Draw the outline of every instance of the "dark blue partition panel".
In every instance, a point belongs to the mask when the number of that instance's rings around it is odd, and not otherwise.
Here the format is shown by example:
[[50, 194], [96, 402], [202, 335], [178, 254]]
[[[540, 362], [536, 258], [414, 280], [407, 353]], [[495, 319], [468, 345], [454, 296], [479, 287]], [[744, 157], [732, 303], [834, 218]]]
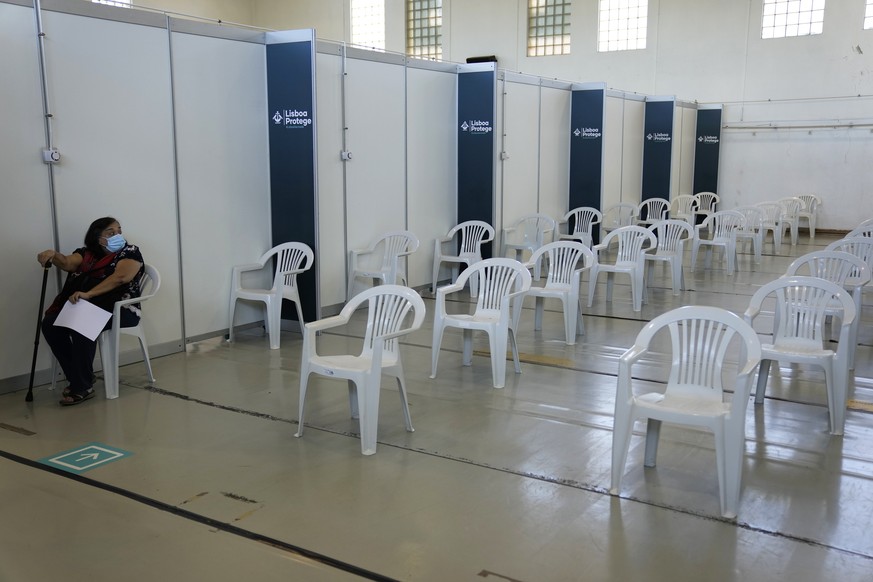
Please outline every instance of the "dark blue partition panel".
[[[603, 133], [605, 89], [582, 89], [572, 91], [571, 106], [570, 168], [569, 181], [568, 210], [584, 206], [601, 210], [602, 189]], [[594, 243], [599, 242], [599, 229], [593, 229]], [[569, 224], [571, 231], [575, 225]]]
[[[266, 45], [269, 128], [272, 234], [273, 246], [292, 241], [306, 243], [315, 251], [317, 263], [315, 164], [314, 87], [314, 39], [305, 41], [281, 42]], [[313, 268], [298, 277], [298, 281], [304, 318], [308, 321], [318, 320], [317, 281], [317, 268]], [[297, 319], [294, 307], [288, 302], [284, 302], [282, 319]]]
[[673, 137], [673, 126], [674, 104], [673, 100], [646, 101], [645, 111], [643, 163], [641, 200], [646, 200], [650, 198], [661, 198], [670, 199], [670, 189]]
[[717, 193], [720, 143], [720, 135], [722, 110], [720, 107], [711, 109], [699, 109], [697, 115], [697, 122], [693, 182], [693, 193], [702, 192], [710, 192]]
[[[461, 71], [458, 76], [458, 160], [457, 167], [458, 223], [470, 220], [481, 220], [493, 225], [495, 176], [494, 159], [494, 131], [496, 71], [492, 69], [484, 71]], [[483, 250], [483, 257], [487, 258], [493, 255], [490, 242]]]

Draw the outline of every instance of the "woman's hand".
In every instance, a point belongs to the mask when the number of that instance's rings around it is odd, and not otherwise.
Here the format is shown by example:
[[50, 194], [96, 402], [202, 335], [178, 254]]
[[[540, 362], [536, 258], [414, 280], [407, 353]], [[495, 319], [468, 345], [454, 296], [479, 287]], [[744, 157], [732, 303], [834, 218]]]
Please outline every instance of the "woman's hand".
[[91, 293], [83, 291], [76, 291], [69, 297], [69, 301], [74, 304], [78, 302], [81, 299], [88, 300], [92, 298]]
[[41, 266], [46, 266], [49, 262], [53, 260], [53, 259], [57, 253], [55, 250], [46, 250], [39, 253], [38, 256], [38, 261]]

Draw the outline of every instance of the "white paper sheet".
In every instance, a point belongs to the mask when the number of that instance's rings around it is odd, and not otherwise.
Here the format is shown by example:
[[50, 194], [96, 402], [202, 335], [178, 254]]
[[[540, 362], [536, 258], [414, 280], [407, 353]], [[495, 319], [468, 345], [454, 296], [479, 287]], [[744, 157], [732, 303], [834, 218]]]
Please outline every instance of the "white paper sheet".
[[67, 301], [55, 321], [55, 326], [61, 326], [71, 328], [94, 342], [111, 317], [112, 313], [100, 308], [85, 300], [80, 300], [74, 304]]

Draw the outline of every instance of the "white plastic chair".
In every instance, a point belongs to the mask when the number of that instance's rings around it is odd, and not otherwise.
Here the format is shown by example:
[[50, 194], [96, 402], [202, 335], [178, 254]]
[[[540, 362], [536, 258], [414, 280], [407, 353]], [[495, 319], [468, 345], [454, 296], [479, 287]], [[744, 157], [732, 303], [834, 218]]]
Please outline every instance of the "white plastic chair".
[[784, 211], [782, 217], [782, 222], [783, 228], [790, 228], [791, 234], [791, 242], [792, 246], [796, 245], [798, 240], [799, 220], [799, 215], [803, 207], [803, 203], [799, 198], [791, 197], [787, 197], [778, 201], [783, 207]]
[[803, 206], [798, 214], [799, 220], [806, 220], [808, 226], [811, 240], [815, 238], [815, 234], [819, 207], [822, 205], [822, 200], [814, 194], [801, 194], [796, 197], [803, 202]]
[[590, 249], [593, 244], [593, 231], [594, 227], [602, 222], [603, 216], [599, 210], [591, 207], [578, 207], [571, 210], [564, 215], [562, 219], [562, 224], [567, 223], [572, 223], [572, 231], [565, 234], [560, 234], [559, 240], [577, 240]]
[[672, 219], [683, 220], [693, 225], [694, 223], [694, 210], [696, 206], [696, 201], [694, 196], [689, 194], [684, 194], [676, 196], [672, 201], [669, 216]]
[[415, 252], [419, 246], [419, 239], [412, 233], [408, 231], [394, 231], [384, 234], [366, 249], [349, 251], [348, 298], [354, 297], [354, 285], [358, 278], [372, 279], [374, 285], [378, 280], [382, 284], [407, 284], [406, 268], [402, 258]]
[[[602, 272], [607, 273], [607, 301], [612, 301], [613, 277], [614, 273], [624, 273], [630, 276], [633, 311], [641, 311], [644, 292], [645, 256], [648, 250], [653, 249], [657, 246], [657, 240], [654, 234], [648, 229], [638, 226], [625, 226], [611, 232], [605, 237], [602, 243], [594, 247], [595, 261], [590, 270], [589, 279], [588, 308], [592, 306], [598, 276]], [[614, 264], [603, 264], [600, 253], [608, 250], [614, 239], [618, 242], [618, 253]]]
[[[256, 263], [233, 266], [229, 312], [229, 326], [228, 341], [234, 341], [234, 317], [236, 304], [238, 299], [260, 302], [264, 303], [266, 324], [271, 349], [280, 349], [281, 308], [283, 299], [291, 300], [296, 307], [301, 333], [305, 321], [303, 317], [297, 282], [297, 275], [306, 271], [312, 267], [314, 255], [310, 247], [303, 242], [287, 242], [276, 246], [264, 253]], [[242, 286], [242, 273], [264, 269], [275, 255], [276, 261], [273, 284], [270, 289], [247, 288]]]
[[635, 216], [636, 224], [642, 226], [649, 226], [655, 223], [666, 219], [671, 206], [670, 201], [663, 198], [650, 198], [641, 202], [637, 207], [635, 211]]
[[[873, 237], [855, 236], [838, 240], [828, 245], [825, 250], [847, 252], [865, 263], [869, 274], [873, 279]], [[856, 308], [856, 324], [855, 337], [857, 337], [857, 328], [860, 327], [862, 299], [863, 292], [871, 283], [860, 270], [856, 270], [846, 280], [844, 287], [852, 293]], [[849, 368], [855, 370], [855, 358], [856, 350], [851, 350], [849, 360]]]
[[[525, 251], [531, 254], [548, 242], [547, 238], [554, 238], [557, 234], [558, 224], [552, 217], [542, 214], [533, 214], [521, 218], [510, 227], [504, 229], [503, 236], [503, 251], [501, 256], [505, 256], [508, 251], [512, 250], [515, 260], [522, 261]], [[538, 267], [535, 271], [535, 278], [540, 279], [540, 272]]]
[[765, 202], [755, 205], [762, 211], [763, 215], [761, 226], [762, 234], [762, 240], [766, 241], [767, 232], [771, 231], [773, 236], [774, 252], [778, 255], [781, 251], [782, 236], [785, 228], [782, 222], [782, 218], [784, 211], [784, 207], [779, 202]]
[[[488, 334], [494, 388], [503, 388], [505, 383], [507, 343], [511, 346], [516, 373], [521, 373], [516, 340], [516, 334], [524, 296], [531, 287], [531, 275], [521, 263], [512, 259], [493, 258], [478, 262], [460, 274], [457, 283], [437, 289], [434, 319], [432, 353], [432, 369], [431, 378], [435, 378], [443, 333], [446, 327], [455, 327], [463, 330], [463, 365], [472, 366], [472, 331], [481, 330]], [[446, 312], [446, 296], [462, 290], [468, 277], [479, 276], [481, 290], [473, 314], [450, 314]]]
[[[309, 377], [313, 373], [335, 379], [347, 379], [351, 417], [359, 420], [362, 454], [371, 455], [376, 452], [381, 378], [383, 374], [396, 378], [398, 386], [406, 431], [413, 432], [408, 405], [404, 374], [399, 349], [399, 338], [420, 328], [425, 316], [425, 303], [414, 290], [403, 286], [388, 284], [367, 289], [350, 300], [339, 315], [305, 324], [300, 374], [298, 430], [295, 436], [302, 437], [304, 429], [304, 407]], [[368, 307], [366, 330], [361, 355], [319, 355], [317, 351], [317, 337], [320, 332], [347, 324], [357, 308], [366, 302]]]
[[607, 234], [616, 229], [627, 226], [635, 225], [635, 220], [637, 205], [626, 203], [619, 203], [608, 208], [602, 213], [601, 230], [601, 243]]
[[[718, 307], [700, 306], [685, 306], [661, 315], [650, 322], [642, 329], [633, 346], [620, 358], [613, 434], [611, 494], [618, 496], [634, 424], [637, 419], [647, 419], [644, 466], [655, 467], [661, 423], [665, 422], [708, 429], [714, 433], [721, 514], [728, 518], [736, 517], [739, 504], [745, 435], [745, 416], [755, 370], [761, 358], [761, 344], [754, 330], [736, 315]], [[672, 349], [672, 362], [666, 389], [638, 394], [633, 389], [633, 365], [648, 354], [653, 337], [665, 327], [669, 332]], [[723, 389], [723, 368], [732, 341], [736, 336], [739, 345], [736, 377], [732, 384], [733, 395]]]
[[[851, 330], [855, 316], [855, 305], [848, 292], [836, 284], [817, 277], [782, 277], [763, 286], [753, 295], [744, 318], [751, 325], [761, 312], [763, 302], [772, 294], [775, 298], [775, 308], [771, 343], [762, 343], [762, 356], [757, 385], [755, 401], [759, 404], [763, 403], [771, 360], [823, 367], [826, 383], [831, 435], [843, 434], [848, 385], [848, 375], [849, 351], [855, 349], [850, 343]], [[825, 320], [832, 313], [835, 302], [842, 311], [839, 341], [836, 351], [825, 347]]]
[[[440, 266], [444, 262], [452, 263], [452, 282], [457, 281], [461, 263], [469, 267], [482, 260], [481, 245], [493, 240], [495, 232], [492, 226], [482, 221], [466, 221], [452, 228], [444, 238], [435, 240], [432, 292], [436, 293]], [[477, 296], [477, 281], [474, 276], [470, 281], [470, 291], [472, 298]], [[458, 241], [451, 245], [457, 235]]]
[[[726, 271], [728, 275], [732, 275], [735, 269], [736, 255], [736, 232], [744, 225], [745, 219], [742, 213], [728, 210], [726, 211], [719, 211], [707, 217], [702, 224], [696, 226], [692, 247], [691, 262], [692, 270], [696, 270], [696, 260], [701, 246], [706, 246], [705, 269], [711, 268], [711, 256], [714, 247], [722, 247], [727, 267]], [[709, 238], [703, 238], [702, 233], [703, 229], [707, 230]]]
[[[866, 262], [860, 258], [850, 253], [836, 250], [813, 251], [796, 259], [790, 264], [786, 271], [786, 276], [807, 276], [818, 277], [839, 285], [851, 294], [855, 306], [856, 314], [850, 333], [850, 342], [853, 347], [849, 352], [849, 369], [854, 369], [854, 355], [858, 341], [858, 330], [861, 318], [862, 291], [865, 285], [870, 283], [871, 277], [871, 272]], [[835, 312], [828, 315], [839, 315], [842, 311], [839, 305], [834, 305]]]
[[860, 237], [866, 237], [870, 238], [873, 237], [873, 219], [868, 219], [862, 222], [848, 233], [845, 238]]
[[716, 194], [712, 192], [700, 192], [694, 195], [695, 202], [695, 206], [694, 210], [695, 218], [694, 222], [696, 223], [696, 216], [701, 215], [707, 218], [716, 212], [717, 205], [720, 201], [720, 197]]
[[[114, 399], [119, 397], [119, 359], [121, 335], [131, 335], [138, 339], [149, 381], [155, 381], [150, 362], [147, 343], [142, 325], [142, 314], [137, 325], [128, 327], [120, 327], [121, 319], [121, 309], [126, 305], [145, 302], [156, 294], [160, 288], [161, 280], [159, 271], [153, 266], [146, 263], [144, 267], [144, 272], [139, 281], [141, 296], [115, 302], [112, 315], [112, 326], [98, 335], [98, 346], [100, 350], [104, 379], [105, 395], [107, 399]], [[53, 358], [51, 390], [55, 388], [58, 374], [57, 369], [58, 365], [57, 361]]]
[[[683, 220], [675, 219], [667, 219], [652, 224], [649, 228], [657, 238], [657, 245], [654, 252], [645, 254], [645, 260], [649, 262], [669, 264], [671, 272], [672, 291], [673, 295], [680, 295], [680, 290], [685, 289], [683, 268], [684, 248], [685, 242], [693, 237], [693, 229], [689, 223]], [[648, 279], [646, 288], [651, 285], [653, 273], [653, 265], [647, 265]]]
[[755, 263], [758, 264], [761, 262], [763, 243], [763, 236], [764, 232], [763, 227], [764, 214], [760, 208], [756, 206], [742, 206], [734, 209], [737, 212], [741, 213], [745, 219], [744, 223], [736, 232], [737, 246], [739, 250], [739, 241], [749, 240], [752, 244]]
[[565, 334], [565, 342], [569, 345], [575, 345], [577, 332], [584, 335], [584, 324], [579, 303], [581, 278], [582, 272], [591, 268], [595, 260], [592, 251], [582, 243], [577, 241], [557, 241], [544, 246], [537, 250], [524, 266], [535, 269], [544, 259], [548, 259], [548, 273], [545, 286], [531, 286], [527, 295], [535, 298], [535, 330], [541, 330], [545, 297], [561, 300], [563, 309]]

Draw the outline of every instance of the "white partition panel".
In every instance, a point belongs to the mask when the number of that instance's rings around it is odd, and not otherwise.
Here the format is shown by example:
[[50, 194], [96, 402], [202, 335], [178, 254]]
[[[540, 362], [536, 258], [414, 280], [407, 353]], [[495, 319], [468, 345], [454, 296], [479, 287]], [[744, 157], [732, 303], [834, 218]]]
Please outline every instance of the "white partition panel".
[[[267, 132], [265, 45], [187, 34], [173, 33], [172, 39], [180, 214], [186, 335], [190, 339], [222, 332], [229, 326], [227, 311], [232, 265], [253, 262], [271, 246], [270, 225], [270, 195]], [[235, 319], [237, 325], [264, 319], [263, 311], [256, 305], [239, 302]], [[266, 269], [245, 284], [256, 286], [266, 284], [273, 278]]]
[[353, 158], [346, 163], [346, 228], [348, 249], [365, 248], [385, 232], [406, 229], [406, 156], [405, 67], [396, 64], [353, 58], [346, 58], [346, 109], [347, 147]]
[[61, 250], [67, 252], [81, 245], [86, 228], [94, 218], [110, 215], [119, 219], [127, 239], [141, 247], [145, 261], [154, 264], [162, 274], [161, 293], [148, 303], [145, 328], [150, 344], [176, 344], [180, 350], [182, 339], [178, 237], [174, 170], [168, 35], [165, 29], [52, 12], [44, 13], [45, 30], [51, 31], [47, 49], [48, 75], [54, 112], [56, 143], [62, 154], [62, 161], [55, 169], [56, 197]]
[[[318, 240], [316, 259], [319, 263], [319, 284], [322, 306], [336, 306], [346, 302], [346, 242], [345, 231], [344, 170], [340, 155], [342, 148], [343, 125], [342, 114], [342, 60], [337, 45], [320, 46], [316, 58], [316, 128], [317, 132]], [[329, 53], [321, 51], [332, 49], [336, 52]]]
[[622, 157], [624, 149], [624, 113], [626, 101], [621, 95], [606, 94], [605, 105], [603, 135], [603, 191], [601, 203], [601, 210], [622, 202], [623, 176], [623, 168]]
[[[503, 90], [504, 96], [502, 150], [508, 156], [502, 162], [498, 160], [498, 172], [502, 169], [502, 189], [497, 191], [502, 193], [502, 213], [495, 216], [495, 228], [498, 234], [495, 249], [495, 256], [499, 256], [499, 249], [502, 242], [502, 229], [510, 225], [523, 216], [536, 213], [539, 205], [538, 181], [540, 152], [540, 87], [530, 82], [536, 78], [514, 80], [510, 73], [505, 73], [505, 82], [498, 84]], [[501, 137], [497, 136], [498, 158], [500, 157]]]
[[693, 177], [697, 120], [697, 110], [696, 105], [677, 102], [674, 114], [674, 140], [670, 188], [670, 200], [681, 194], [691, 194], [693, 187]]
[[410, 257], [408, 265], [409, 286], [416, 287], [430, 285], [432, 277], [433, 253], [433, 241], [445, 235], [456, 222], [457, 216], [456, 192], [457, 188], [456, 98], [457, 76], [454, 72], [409, 68], [407, 82], [408, 123], [407, 127], [408, 229], [417, 235], [421, 244], [418, 252]]
[[[54, 247], [48, 172], [47, 166], [42, 161], [40, 153], [45, 144], [44, 125], [33, 8], [0, 3], [0, 85], [0, 166], [2, 210], [0, 214], [0, 243], [5, 250], [3, 261], [4, 276], [0, 278], [0, 368], [0, 381], [11, 377], [26, 376], [9, 389], [20, 388], [29, 373], [33, 350], [33, 340], [39, 315], [39, 300], [43, 270], [36, 261], [37, 252]], [[42, 341], [37, 367], [41, 371], [50, 365], [49, 350]], [[57, 292], [54, 269], [48, 279], [47, 304]]]
[[641, 200], [645, 110], [645, 101], [628, 98], [625, 98], [621, 163], [622, 175], [622, 187], [621, 202], [625, 203], [638, 204]]
[[568, 211], [569, 183], [570, 122], [572, 94], [569, 88], [555, 88], [544, 86], [541, 88], [540, 129], [539, 203], [538, 212], [549, 215], [558, 220]]

